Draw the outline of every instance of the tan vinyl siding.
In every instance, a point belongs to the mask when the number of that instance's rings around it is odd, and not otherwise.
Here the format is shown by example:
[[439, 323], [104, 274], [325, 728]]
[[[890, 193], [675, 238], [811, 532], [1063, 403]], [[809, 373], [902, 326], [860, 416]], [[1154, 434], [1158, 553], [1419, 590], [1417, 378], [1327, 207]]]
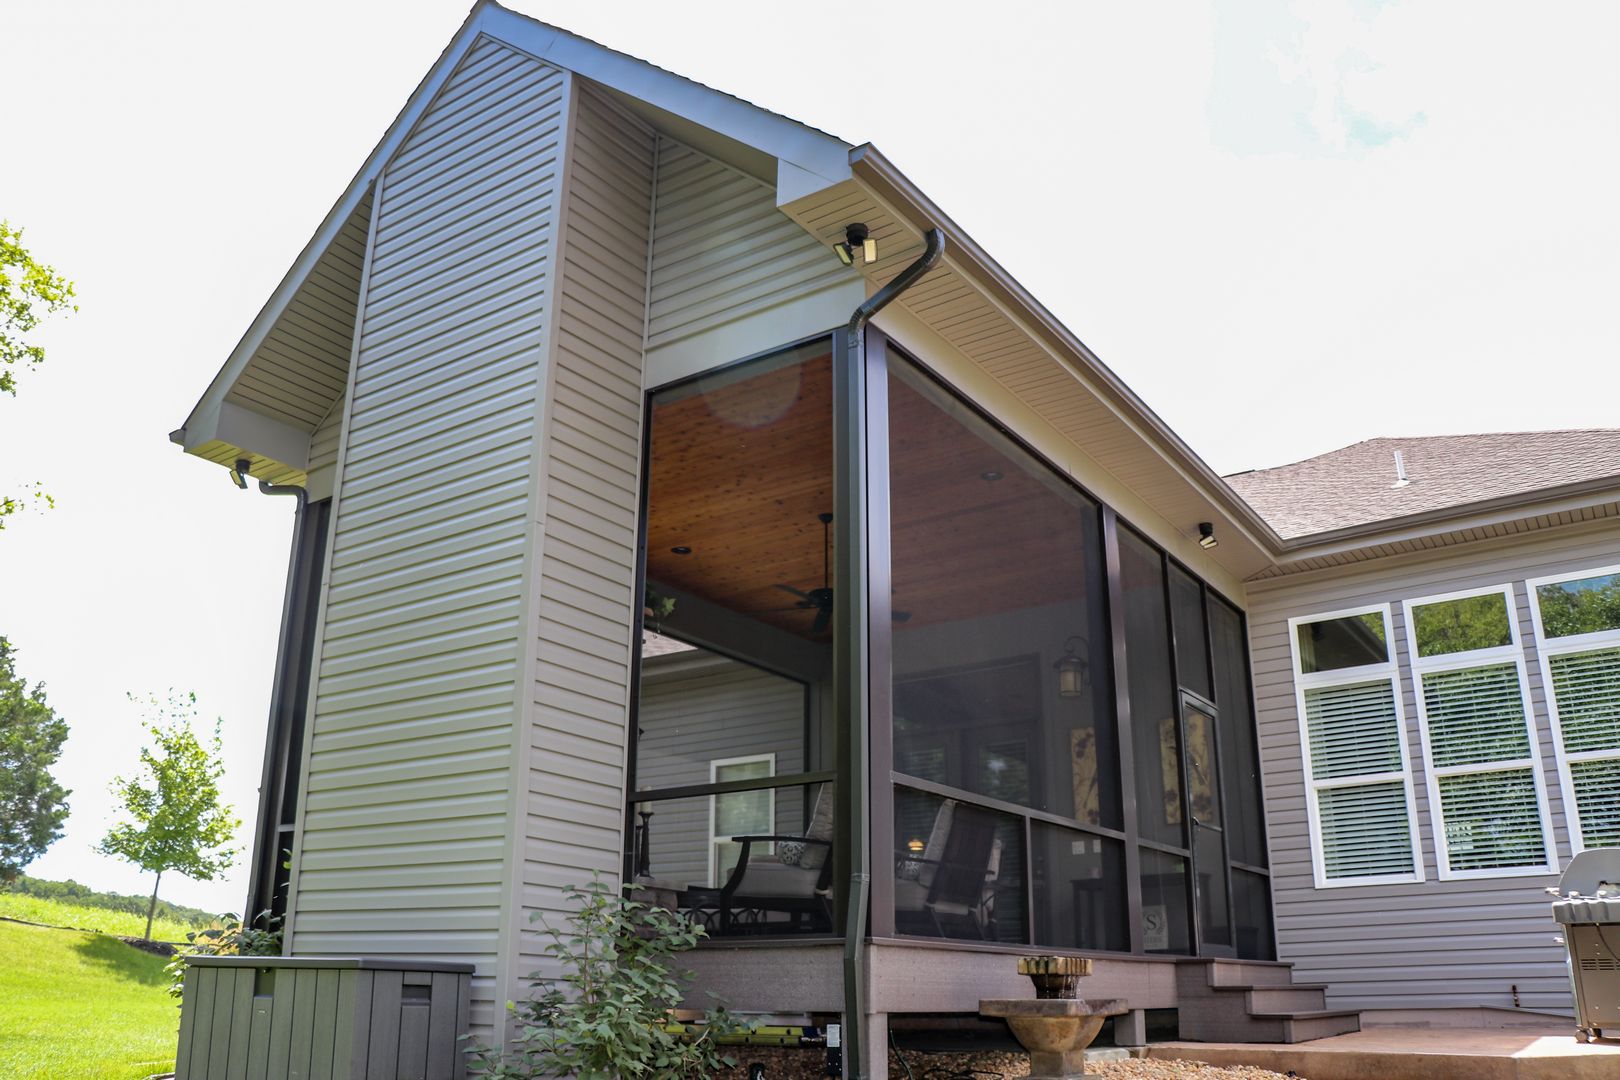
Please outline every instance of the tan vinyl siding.
[[[1425, 1008], [1512, 1004], [1515, 985], [1524, 1008], [1568, 1011], [1569, 983], [1542, 887], [1556, 883], [1556, 876], [1535, 874], [1444, 881], [1437, 878], [1435, 819], [1429, 804], [1401, 600], [1512, 583], [1541, 767], [1561, 867], [1571, 852], [1524, 581], [1529, 578], [1613, 563], [1620, 536], [1612, 523], [1595, 522], [1527, 537], [1508, 538], [1385, 560], [1354, 571], [1321, 572], [1250, 585], [1248, 596], [1280, 958], [1295, 962], [1298, 981], [1328, 983], [1331, 1006], [1361, 1008]], [[1411, 884], [1314, 889], [1293, 678], [1286, 624], [1287, 618], [1385, 603], [1391, 604], [1426, 881]]]
[[311, 436], [306, 485], [311, 499], [327, 498], [331, 495], [340, 443], [345, 399], [340, 395], [325, 418], [322, 419]]
[[541, 471], [539, 574], [530, 638], [532, 683], [528, 786], [517, 916], [521, 937], [517, 967], [521, 975], [545, 968], [542, 937], [529, 915], [564, 911], [563, 885], [587, 883], [595, 871], [615, 881], [621, 863], [627, 713], [631, 678], [631, 632], [639, 623], [640, 605], [633, 596], [639, 499], [642, 349], [653, 156], [653, 133], [584, 87], [575, 101], [562, 239], [556, 340], [549, 377]]
[[[653, 350], [764, 312], [815, 291], [834, 287], [854, 277], [819, 243], [776, 207], [774, 188], [666, 137], [658, 138], [657, 200], [652, 256], [648, 344]], [[785, 336], [760, 345], [761, 349], [787, 341]], [[737, 357], [715, 356], [715, 365]]]
[[368, 194], [359, 204], [238, 377], [226, 399], [304, 430], [313, 430], [342, 393], [347, 377], [372, 200]]
[[294, 952], [475, 960], [473, 1023], [487, 1028], [495, 1013], [498, 942], [510, 844], [509, 796], [522, 660], [520, 612], [526, 590], [531, 466], [548, 318], [566, 75], [500, 45], [484, 40], [471, 50], [385, 172], [343, 445], [323, 616], [292, 922]]

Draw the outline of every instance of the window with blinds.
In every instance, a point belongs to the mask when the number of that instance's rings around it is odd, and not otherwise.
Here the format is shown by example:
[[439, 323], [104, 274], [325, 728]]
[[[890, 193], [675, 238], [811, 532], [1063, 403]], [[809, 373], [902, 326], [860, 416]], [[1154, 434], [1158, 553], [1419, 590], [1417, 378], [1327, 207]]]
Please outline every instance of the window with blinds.
[[1528, 581], [1544, 687], [1548, 688], [1548, 705], [1573, 850], [1620, 845], [1620, 566]]
[[1416, 836], [1411, 775], [1388, 605], [1290, 620], [1290, 643], [1293, 656], [1316, 886], [1325, 887], [1421, 881], [1423, 872]]
[[1554, 872], [1555, 851], [1520, 646], [1511, 584], [1487, 589], [1405, 601], [1404, 612], [1425, 762], [1426, 782], [1435, 832], [1439, 875], [1443, 879]]

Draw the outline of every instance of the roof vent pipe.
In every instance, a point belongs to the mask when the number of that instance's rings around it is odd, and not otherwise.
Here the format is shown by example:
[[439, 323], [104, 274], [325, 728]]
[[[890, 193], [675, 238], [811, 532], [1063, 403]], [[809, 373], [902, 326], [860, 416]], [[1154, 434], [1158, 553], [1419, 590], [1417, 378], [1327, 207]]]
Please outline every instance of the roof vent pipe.
[[1406, 469], [1403, 452], [1398, 449], [1393, 452], [1396, 475], [1397, 479], [1391, 487], [1396, 488], [1407, 486], [1410, 482]]

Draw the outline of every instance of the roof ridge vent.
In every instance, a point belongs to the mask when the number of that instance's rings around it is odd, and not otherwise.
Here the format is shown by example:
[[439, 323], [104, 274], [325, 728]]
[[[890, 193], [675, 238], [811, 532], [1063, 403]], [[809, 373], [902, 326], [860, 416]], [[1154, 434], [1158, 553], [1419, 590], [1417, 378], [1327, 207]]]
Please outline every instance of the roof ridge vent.
[[1396, 476], [1396, 480], [1391, 488], [1401, 488], [1406, 486], [1411, 482], [1406, 470], [1406, 466], [1402, 450], [1396, 449], [1393, 453]]

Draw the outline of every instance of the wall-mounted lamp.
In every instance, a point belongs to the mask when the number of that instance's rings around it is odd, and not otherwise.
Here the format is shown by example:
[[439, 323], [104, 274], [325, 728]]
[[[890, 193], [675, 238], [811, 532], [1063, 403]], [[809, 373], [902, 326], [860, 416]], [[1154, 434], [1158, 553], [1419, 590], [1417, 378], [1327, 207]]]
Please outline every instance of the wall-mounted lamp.
[[1213, 549], [1219, 544], [1215, 536], [1213, 524], [1209, 522], [1202, 522], [1198, 524], [1199, 537], [1198, 544], [1205, 549]]
[[1058, 692], [1061, 697], [1070, 698], [1083, 696], [1087, 673], [1087, 662], [1075, 651], [1082, 638], [1073, 635], [1065, 643], [1065, 655], [1055, 662], [1054, 668], [1058, 676]]
[[251, 468], [251, 461], [247, 459], [238, 459], [231, 473], [232, 480], [238, 488], [245, 490], [248, 488], [247, 478]]
[[852, 223], [846, 227], [846, 240], [835, 245], [834, 250], [842, 263], [847, 266], [853, 265], [857, 250], [861, 253], [863, 261], [867, 264], [875, 263], [877, 259], [877, 241], [870, 236], [868, 227], [863, 223]]
[[924, 841], [920, 838], [912, 838], [907, 843], [908, 851], [914, 854], [920, 854], [924, 851], [926, 846]]

